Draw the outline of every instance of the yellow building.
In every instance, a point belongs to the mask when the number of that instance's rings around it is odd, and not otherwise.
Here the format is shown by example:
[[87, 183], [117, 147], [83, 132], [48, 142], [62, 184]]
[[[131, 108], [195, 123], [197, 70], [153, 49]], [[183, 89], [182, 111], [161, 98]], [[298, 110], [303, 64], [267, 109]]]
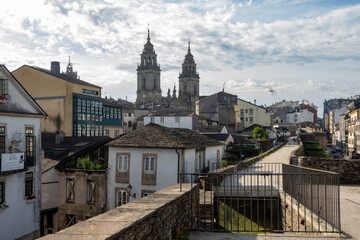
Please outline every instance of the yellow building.
[[271, 124], [271, 114], [267, 112], [265, 108], [238, 98], [237, 101], [237, 105], [234, 106], [235, 110], [236, 127], [236, 131], [242, 131], [246, 128], [254, 124], [257, 124], [263, 126], [270, 126]]
[[359, 118], [360, 113], [360, 109], [355, 109], [350, 112], [350, 121], [348, 129], [348, 143], [349, 153], [356, 152], [357, 139], [356, 138], [356, 123]]
[[[104, 101], [101, 97], [101, 87], [89, 83], [84, 81], [80, 80], [69, 61], [66, 72], [60, 73], [60, 62], [51, 62], [51, 70], [25, 65], [19, 68], [12, 73], [22, 85], [45, 111], [48, 115], [41, 123], [41, 133], [54, 133], [58, 130], [62, 130], [66, 136], [82, 136], [93, 136], [102, 136], [104, 124], [102, 119], [103, 115], [103, 107]], [[85, 115], [85, 111], [81, 111], [81, 106], [84, 110], [88, 110]]]

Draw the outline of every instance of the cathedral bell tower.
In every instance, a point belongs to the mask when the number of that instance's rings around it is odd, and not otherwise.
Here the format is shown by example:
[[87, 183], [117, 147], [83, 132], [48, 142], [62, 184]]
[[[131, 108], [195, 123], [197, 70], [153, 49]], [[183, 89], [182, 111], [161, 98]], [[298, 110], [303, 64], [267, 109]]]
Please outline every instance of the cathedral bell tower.
[[136, 103], [139, 107], [143, 107], [147, 108], [153, 104], [161, 103], [162, 99], [162, 96], [160, 82], [160, 66], [157, 62], [157, 55], [155, 52], [153, 44], [150, 41], [150, 33], [148, 28], [148, 34], [147, 41], [141, 54], [141, 58], [140, 63], [137, 68], [137, 96]]
[[188, 105], [188, 110], [193, 111], [195, 111], [195, 103], [199, 98], [199, 78], [200, 80], [199, 74], [196, 70], [196, 64], [193, 55], [191, 54], [190, 41], [188, 43], [188, 51], [182, 64], [182, 72], [180, 72], [179, 77], [179, 99], [180, 99]]

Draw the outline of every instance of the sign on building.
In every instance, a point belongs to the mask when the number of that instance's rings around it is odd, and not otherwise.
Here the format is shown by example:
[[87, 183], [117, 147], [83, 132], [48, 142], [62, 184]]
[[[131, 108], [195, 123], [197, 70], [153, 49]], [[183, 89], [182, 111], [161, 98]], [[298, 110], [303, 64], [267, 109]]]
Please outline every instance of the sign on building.
[[1, 155], [1, 172], [23, 169], [24, 167], [24, 162], [25, 158], [24, 157], [24, 153], [4, 153], [2, 154]]

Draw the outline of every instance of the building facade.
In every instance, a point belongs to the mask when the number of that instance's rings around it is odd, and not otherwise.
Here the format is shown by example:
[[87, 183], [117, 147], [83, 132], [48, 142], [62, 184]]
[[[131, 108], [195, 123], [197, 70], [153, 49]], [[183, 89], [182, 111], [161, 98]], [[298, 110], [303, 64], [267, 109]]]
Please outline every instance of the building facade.
[[223, 153], [222, 143], [213, 140], [188, 129], [168, 128], [151, 123], [109, 143], [109, 153], [108, 190], [107, 194], [108, 198], [108, 205], [109, 209], [125, 204], [129, 201], [149, 195], [156, 191], [175, 184], [179, 182], [178, 173], [208, 171], [213, 169], [217, 166], [221, 166], [221, 157]]
[[263, 126], [270, 126], [271, 124], [271, 114], [267, 112], [265, 108], [238, 98], [235, 107], [236, 127], [236, 131], [242, 131], [250, 126], [254, 124], [257, 124]]
[[[42, 133], [55, 133], [59, 130], [63, 131], [66, 136], [103, 136], [105, 127], [122, 131], [122, 110], [118, 107], [108, 106], [101, 97], [101, 87], [89, 83], [80, 79], [77, 74], [73, 69], [70, 59], [65, 72], [60, 73], [60, 62], [51, 62], [51, 70], [44, 69], [25, 65], [14, 71], [13, 73], [25, 88], [34, 98], [41, 107], [47, 112], [48, 116], [42, 120]], [[107, 115], [106, 109], [110, 109]]]
[[155, 52], [154, 47], [150, 40], [150, 32], [148, 29], [148, 34], [147, 41], [142, 52], [140, 56], [140, 63], [137, 68], [137, 97], [136, 102], [138, 106], [144, 106], [142, 107], [160, 104], [163, 102], [161, 88], [160, 74], [161, 74], [160, 66], [157, 61], [157, 55]]
[[196, 104], [196, 112], [198, 116], [218, 122], [221, 127], [225, 126], [235, 131], [235, 120], [236, 122], [235, 113], [235, 105], [237, 105], [237, 96], [235, 95], [224, 92], [219, 92], [209, 96], [204, 96], [200, 97]]
[[41, 131], [40, 123], [42, 118], [45, 118], [46, 114], [42, 109], [8, 70], [4, 65], [0, 65], [0, 163], [0, 229], [1, 227], [0, 239], [33, 239], [39, 236], [40, 208], [40, 185]]
[[[196, 102], [199, 98], [199, 82], [200, 78], [196, 68], [196, 64], [193, 56], [191, 52], [190, 43], [188, 41], [188, 51], [186, 55], [182, 64], [182, 70], [179, 75], [179, 89], [178, 98], [171, 102], [170, 106], [179, 108], [183, 108], [184, 110], [194, 112], [196, 109]], [[173, 96], [177, 97], [176, 96], [176, 91], [174, 87]]]

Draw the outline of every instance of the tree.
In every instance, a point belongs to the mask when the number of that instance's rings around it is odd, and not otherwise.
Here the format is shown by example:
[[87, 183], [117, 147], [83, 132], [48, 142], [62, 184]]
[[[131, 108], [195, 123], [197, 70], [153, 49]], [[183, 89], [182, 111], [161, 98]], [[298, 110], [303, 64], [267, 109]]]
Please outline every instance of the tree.
[[252, 131], [254, 139], [255, 138], [260, 138], [260, 140], [267, 140], [269, 137], [269, 132], [264, 130], [263, 128], [259, 127], [255, 127], [253, 131]]

